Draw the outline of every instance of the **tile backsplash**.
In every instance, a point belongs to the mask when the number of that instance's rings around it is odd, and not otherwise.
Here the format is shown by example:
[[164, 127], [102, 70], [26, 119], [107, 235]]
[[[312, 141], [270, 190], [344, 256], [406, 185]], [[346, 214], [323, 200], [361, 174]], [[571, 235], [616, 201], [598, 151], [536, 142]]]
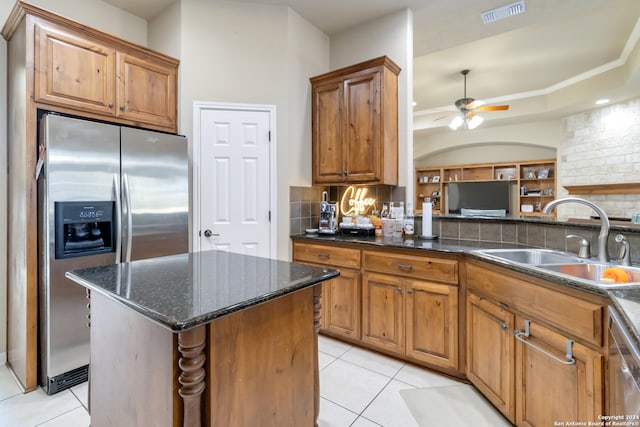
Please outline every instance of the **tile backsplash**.
[[[344, 186], [324, 186], [303, 187], [291, 186], [289, 198], [290, 224], [290, 235], [292, 235], [304, 233], [307, 228], [318, 228], [320, 203], [322, 199], [322, 192], [327, 190], [330, 201], [339, 201], [342, 195], [349, 186]], [[391, 201], [404, 201], [406, 197], [405, 187], [397, 187], [385, 185], [372, 185], [370, 186], [358, 185], [357, 188], [367, 188], [367, 197], [373, 197], [378, 201], [377, 206], [379, 210], [383, 203]]]

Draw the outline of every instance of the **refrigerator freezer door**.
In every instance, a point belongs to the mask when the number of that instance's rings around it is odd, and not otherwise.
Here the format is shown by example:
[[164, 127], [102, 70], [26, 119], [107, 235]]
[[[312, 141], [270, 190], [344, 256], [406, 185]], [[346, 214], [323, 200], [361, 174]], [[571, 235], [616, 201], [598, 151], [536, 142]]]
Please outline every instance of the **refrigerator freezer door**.
[[81, 268], [115, 263], [115, 253], [111, 253], [62, 259], [55, 259], [55, 202], [82, 201], [115, 201], [114, 176], [118, 177], [120, 168], [119, 149], [119, 127], [56, 115], [48, 114], [41, 119], [40, 143], [46, 146], [44, 172], [39, 181], [39, 237], [42, 250], [39, 255], [40, 272], [39, 278], [41, 365], [41, 384], [47, 387], [48, 392], [56, 392], [58, 387], [65, 388], [68, 381], [66, 373], [87, 365], [89, 361], [89, 330], [87, 326], [87, 302], [85, 289], [64, 278], [65, 271]]
[[123, 212], [122, 224], [123, 262], [188, 252], [188, 239], [189, 175], [187, 141], [185, 137], [132, 128], [122, 127], [121, 134], [122, 208]]

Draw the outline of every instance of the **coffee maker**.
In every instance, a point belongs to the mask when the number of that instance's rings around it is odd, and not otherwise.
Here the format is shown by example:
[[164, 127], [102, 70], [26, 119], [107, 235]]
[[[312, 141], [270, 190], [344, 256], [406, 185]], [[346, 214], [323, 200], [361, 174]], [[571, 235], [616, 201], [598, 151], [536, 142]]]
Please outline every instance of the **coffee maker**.
[[322, 193], [322, 201], [320, 205], [320, 213], [319, 226], [318, 233], [323, 234], [336, 234], [338, 221], [338, 207], [336, 202], [331, 202], [327, 201], [327, 193], [326, 191]]

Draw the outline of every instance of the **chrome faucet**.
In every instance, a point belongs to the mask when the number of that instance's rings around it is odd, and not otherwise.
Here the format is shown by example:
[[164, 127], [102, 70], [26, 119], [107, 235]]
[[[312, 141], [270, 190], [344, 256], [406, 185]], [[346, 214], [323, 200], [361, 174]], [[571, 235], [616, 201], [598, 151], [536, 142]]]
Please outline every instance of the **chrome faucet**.
[[607, 247], [610, 228], [610, 223], [607, 215], [599, 206], [588, 200], [576, 197], [570, 197], [572, 196], [553, 200], [546, 205], [545, 205], [542, 211], [544, 213], [550, 213], [557, 205], [565, 203], [576, 203], [585, 205], [593, 209], [597, 213], [600, 218], [601, 226], [598, 238], [598, 253], [597, 258], [599, 262], [609, 262], [609, 256]]

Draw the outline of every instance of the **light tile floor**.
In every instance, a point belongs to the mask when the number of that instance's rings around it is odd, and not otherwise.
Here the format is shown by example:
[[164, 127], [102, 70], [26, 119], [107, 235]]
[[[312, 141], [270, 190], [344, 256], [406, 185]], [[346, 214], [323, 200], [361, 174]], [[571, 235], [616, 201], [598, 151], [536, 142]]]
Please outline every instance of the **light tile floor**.
[[[321, 404], [319, 420], [320, 427], [419, 427], [399, 393], [402, 389], [447, 386], [461, 384], [454, 380], [394, 359], [332, 339], [321, 336], [319, 342], [320, 384]], [[23, 395], [8, 368], [3, 365], [0, 369], [0, 427], [88, 427], [90, 422], [87, 410], [87, 382], [49, 397], [40, 389]]]

